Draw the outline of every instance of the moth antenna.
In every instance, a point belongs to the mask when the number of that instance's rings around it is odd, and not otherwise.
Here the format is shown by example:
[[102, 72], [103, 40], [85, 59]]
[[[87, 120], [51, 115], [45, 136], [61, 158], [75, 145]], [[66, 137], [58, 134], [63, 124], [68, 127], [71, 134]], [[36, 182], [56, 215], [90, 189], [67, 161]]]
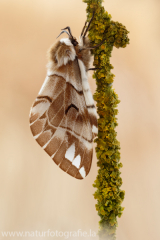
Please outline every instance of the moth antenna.
[[107, 39], [103, 39], [100, 43], [92, 47], [90, 47], [90, 49], [94, 49], [101, 46], [105, 41]]
[[66, 30], [67, 29], [71, 37], [73, 38], [73, 35], [72, 35], [70, 27], [67, 27], [61, 30]]
[[57, 39], [61, 34], [66, 33], [70, 36], [68, 32], [64, 30], [62, 31], [61, 32], [58, 36]]
[[86, 27], [87, 21], [86, 21], [81, 33], [81, 37], [82, 36]]
[[83, 36], [83, 39], [85, 37], [89, 29], [91, 23], [93, 19], [95, 14], [95, 10], [94, 9], [93, 14], [91, 20], [89, 22], [87, 27]]
[[98, 69], [103, 69], [101, 68], [90, 68], [86, 70], [88, 71], [93, 70], [94, 71]]

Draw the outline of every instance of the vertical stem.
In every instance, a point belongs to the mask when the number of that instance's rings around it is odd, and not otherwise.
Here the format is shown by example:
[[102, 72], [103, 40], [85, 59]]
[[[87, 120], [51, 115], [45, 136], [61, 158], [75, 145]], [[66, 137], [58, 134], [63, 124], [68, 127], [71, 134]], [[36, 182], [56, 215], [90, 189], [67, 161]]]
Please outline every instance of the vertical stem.
[[96, 151], [98, 160], [97, 165], [99, 168], [97, 177], [93, 185], [97, 189], [93, 196], [97, 199], [96, 209], [100, 218], [100, 226], [99, 235], [100, 239], [116, 240], [117, 216], [120, 217], [124, 208], [120, 206], [123, 200], [125, 192], [120, 189], [122, 182], [120, 175], [121, 173], [119, 169], [123, 166], [120, 162], [120, 144], [116, 137], [117, 137], [117, 133], [115, 129], [118, 124], [116, 116], [118, 113], [117, 106], [119, 102], [118, 96], [115, 92], [112, 87], [114, 76], [115, 75], [110, 72], [113, 67], [110, 63], [110, 59], [113, 46], [118, 47], [125, 47], [129, 43], [129, 39], [127, 35], [129, 33], [122, 24], [111, 20], [111, 15], [107, 13], [102, 5], [102, 0], [82, 0], [87, 3], [87, 12], [88, 22], [91, 17], [94, 10], [95, 10], [95, 16], [91, 24], [89, 35], [90, 40], [93, 45], [100, 43], [105, 37], [106, 41], [98, 48], [91, 51], [94, 56], [94, 61], [93, 65], [98, 69], [92, 77], [96, 79], [97, 89], [94, 98], [97, 103], [97, 111], [99, 116], [98, 123], [98, 136], [95, 141], [97, 144]]

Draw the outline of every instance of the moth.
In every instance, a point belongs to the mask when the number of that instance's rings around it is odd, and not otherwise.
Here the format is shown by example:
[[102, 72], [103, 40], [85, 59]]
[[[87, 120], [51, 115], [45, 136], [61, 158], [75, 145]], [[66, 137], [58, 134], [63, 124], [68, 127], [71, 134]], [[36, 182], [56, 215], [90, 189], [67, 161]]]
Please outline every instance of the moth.
[[103, 42], [90, 48], [90, 41], [86, 36], [92, 20], [94, 16], [94, 13], [87, 27], [87, 20], [81, 34], [79, 44], [76, 38], [72, 35], [70, 27], [65, 27], [58, 37], [64, 32], [68, 34], [69, 38], [63, 38], [51, 46], [48, 56], [49, 56], [49, 61], [47, 67], [47, 76], [39, 92], [37, 97], [32, 106], [30, 113], [30, 125], [31, 131], [35, 139], [38, 143], [49, 155], [58, 166], [65, 172], [77, 179], [84, 179], [88, 174], [91, 168], [93, 149], [92, 142], [98, 131], [97, 126], [97, 115], [89, 85], [86, 71], [95, 69], [89, 68], [91, 56], [90, 50], [100, 46]]

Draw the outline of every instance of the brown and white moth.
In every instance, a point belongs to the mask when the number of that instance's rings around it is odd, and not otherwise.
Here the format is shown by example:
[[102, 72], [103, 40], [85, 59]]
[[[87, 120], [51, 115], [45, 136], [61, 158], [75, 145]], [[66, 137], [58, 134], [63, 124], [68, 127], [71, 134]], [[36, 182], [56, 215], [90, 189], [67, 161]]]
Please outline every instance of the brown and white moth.
[[31, 109], [30, 116], [30, 127], [34, 137], [38, 143], [51, 157], [56, 164], [64, 171], [70, 175], [78, 179], [84, 179], [89, 173], [91, 166], [93, 149], [92, 145], [93, 139], [97, 134], [97, 115], [87, 77], [87, 73], [91, 56], [90, 49], [100, 46], [102, 43], [90, 48], [90, 43], [86, 35], [93, 17], [86, 28], [86, 24], [82, 31], [79, 44], [73, 36], [69, 27], [63, 29], [59, 36], [64, 32], [68, 34], [70, 38], [63, 38], [52, 46], [49, 51], [49, 61], [47, 67], [47, 76]]

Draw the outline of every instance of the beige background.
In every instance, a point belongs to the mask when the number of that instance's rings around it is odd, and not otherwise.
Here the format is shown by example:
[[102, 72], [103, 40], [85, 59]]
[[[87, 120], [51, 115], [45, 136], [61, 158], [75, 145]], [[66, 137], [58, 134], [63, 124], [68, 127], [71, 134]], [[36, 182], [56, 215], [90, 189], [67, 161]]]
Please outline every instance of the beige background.
[[[59, 169], [39, 146], [33, 138], [28, 125], [28, 117], [30, 108], [44, 80], [46, 73], [46, 52], [59, 33], [60, 29], [70, 25], [75, 36], [79, 36], [81, 30], [86, 18], [85, 8], [86, 4], [79, 0], [0, 0], [0, 107], [1, 111], [0, 140], [1, 147], [0, 158], [0, 231], [45, 231], [49, 229], [62, 231], [76, 231], [80, 229], [84, 231], [97, 231], [99, 218], [94, 206], [96, 202], [92, 195], [95, 190], [92, 186], [97, 174], [96, 159], [94, 154], [92, 169], [88, 177], [82, 181], [75, 180]], [[118, 221], [117, 240], [159, 240], [159, 217], [160, 209], [159, 205], [160, 191], [160, 109], [159, 105], [160, 99], [160, 72], [159, 68], [160, 58], [160, 37], [159, 18], [160, 0], [143, 0], [139, 1], [117, 0], [111, 1], [105, 0], [105, 8], [112, 16], [114, 20], [123, 23], [130, 32], [131, 44], [124, 49], [114, 49], [111, 61], [114, 67], [113, 73], [116, 75], [114, 87], [120, 98], [118, 121], [119, 125], [117, 129], [119, 139], [121, 143], [121, 160], [124, 166], [122, 170], [123, 188], [127, 193], [123, 204], [125, 208], [123, 215]], [[90, 79], [92, 91], [96, 88], [94, 80]], [[51, 239], [47, 236], [40, 239]]]

